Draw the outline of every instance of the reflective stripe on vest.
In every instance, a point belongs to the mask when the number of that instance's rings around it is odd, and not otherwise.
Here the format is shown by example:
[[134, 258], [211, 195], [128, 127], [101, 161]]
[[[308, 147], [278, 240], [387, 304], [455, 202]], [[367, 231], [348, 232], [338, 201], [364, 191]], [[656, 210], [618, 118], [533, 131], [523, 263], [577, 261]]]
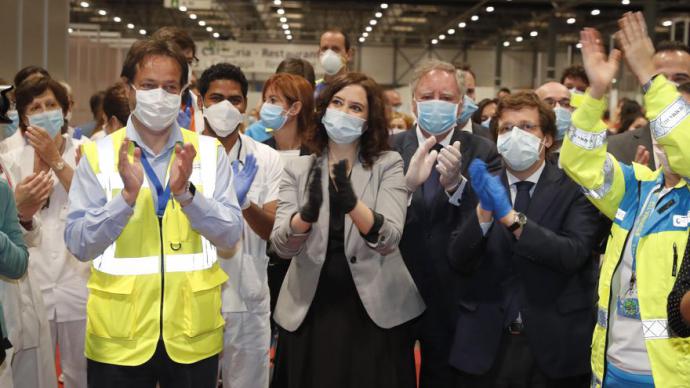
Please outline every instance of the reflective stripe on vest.
[[[93, 260], [93, 268], [104, 273], [121, 276], [154, 274], [160, 272], [160, 256], [134, 257], [115, 257], [115, 242], [108, 247], [102, 254]], [[192, 183], [201, 184], [207, 196], [212, 196], [215, 189], [217, 162], [217, 150], [216, 139], [203, 136], [198, 137], [199, 148], [198, 152], [199, 162], [194, 162], [193, 171], [190, 177]], [[201, 235], [202, 253], [165, 255], [165, 272], [188, 272], [210, 269], [217, 260], [216, 247]], [[113, 197], [113, 190], [123, 189], [124, 185], [118, 171], [115, 168], [114, 147], [112, 142], [102, 141], [97, 143], [99, 166], [98, 180], [105, 191], [108, 203]], [[148, 179], [143, 179], [142, 188], [149, 188]]]

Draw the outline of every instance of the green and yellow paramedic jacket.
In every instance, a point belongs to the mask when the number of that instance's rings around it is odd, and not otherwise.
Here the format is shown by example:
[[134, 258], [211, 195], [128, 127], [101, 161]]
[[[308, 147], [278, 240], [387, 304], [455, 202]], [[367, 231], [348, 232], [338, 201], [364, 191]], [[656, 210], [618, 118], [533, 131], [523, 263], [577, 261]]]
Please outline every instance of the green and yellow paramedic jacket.
[[[587, 191], [588, 199], [613, 221], [599, 280], [598, 318], [593, 337], [591, 361], [593, 372], [593, 387], [600, 387], [606, 373], [607, 333], [609, 314], [616, 309], [611, 280], [622, 259], [624, 249], [630, 238], [637, 265], [637, 282], [640, 313], [644, 339], [656, 387], [690, 387], [690, 339], [674, 338], [668, 329], [666, 302], [681, 264], [688, 236], [688, 226], [690, 219], [690, 192], [685, 179], [664, 196], [642, 226], [638, 238], [629, 233], [643, 205], [653, 192], [664, 187], [663, 169], [652, 171], [645, 166], [634, 163], [630, 166], [620, 163], [606, 151], [606, 129], [600, 119], [606, 108], [605, 100], [597, 100], [587, 94], [573, 116], [573, 126], [566, 137], [561, 152], [560, 161], [567, 174]], [[658, 137], [674, 167], [684, 163], [686, 168], [674, 170], [685, 176], [690, 176], [690, 123], [687, 106], [680, 98], [674, 86], [662, 76], [657, 76], [644, 98], [653, 131]]]

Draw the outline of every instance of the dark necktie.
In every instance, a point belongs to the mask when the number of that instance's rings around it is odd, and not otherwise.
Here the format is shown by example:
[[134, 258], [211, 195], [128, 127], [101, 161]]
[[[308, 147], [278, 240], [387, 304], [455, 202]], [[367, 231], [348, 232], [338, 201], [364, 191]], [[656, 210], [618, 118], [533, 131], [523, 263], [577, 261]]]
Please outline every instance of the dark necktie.
[[[423, 197], [428, 208], [432, 203], [439, 191], [441, 186], [439, 180], [440, 175], [436, 168], [436, 163], [435, 163], [428, 178], [423, 185]], [[439, 152], [442, 148], [441, 144], [437, 144], [433, 146], [432, 150]]]
[[534, 184], [533, 182], [523, 181], [515, 183], [517, 190], [514, 205], [514, 210], [521, 213], [526, 213], [529, 206], [531, 196], [530, 195], [530, 191]]

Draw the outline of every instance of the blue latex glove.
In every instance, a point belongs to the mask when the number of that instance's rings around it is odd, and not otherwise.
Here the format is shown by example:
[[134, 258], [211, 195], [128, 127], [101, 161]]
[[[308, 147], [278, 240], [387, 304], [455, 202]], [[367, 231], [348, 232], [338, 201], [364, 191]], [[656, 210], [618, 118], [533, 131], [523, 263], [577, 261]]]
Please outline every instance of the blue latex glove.
[[506, 216], [513, 208], [510, 199], [509, 195], [499, 176], [489, 176], [486, 183], [486, 190], [491, 197], [491, 201], [493, 205], [494, 219], [499, 220]]
[[191, 122], [191, 110], [189, 106], [186, 106], [184, 109], [179, 111], [177, 119], [177, 122], [179, 126], [185, 129], [189, 129]]
[[247, 196], [253, 181], [258, 171], [258, 165], [256, 164], [256, 160], [253, 154], [248, 154], [243, 168], [240, 171], [240, 164], [238, 160], [231, 162], [233, 174], [233, 186], [235, 190], [239, 204], [244, 209], [246, 204]]
[[488, 171], [486, 163], [480, 159], [474, 159], [471, 163], [468, 170], [470, 177], [470, 183], [473, 190], [479, 199], [481, 208], [487, 211], [493, 211], [494, 207], [493, 206], [492, 198], [487, 189], [488, 180], [491, 176]]

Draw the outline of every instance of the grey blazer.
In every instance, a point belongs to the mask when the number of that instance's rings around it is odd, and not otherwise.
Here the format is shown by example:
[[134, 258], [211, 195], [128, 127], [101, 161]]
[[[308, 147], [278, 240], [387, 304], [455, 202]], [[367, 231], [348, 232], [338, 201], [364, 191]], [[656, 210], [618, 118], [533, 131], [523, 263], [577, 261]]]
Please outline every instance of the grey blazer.
[[[351, 180], [355, 193], [359, 199], [385, 219], [376, 244], [369, 244], [361, 236], [349, 217], [345, 216], [345, 254], [360, 298], [369, 316], [376, 325], [385, 329], [395, 327], [420, 315], [426, 307], [404, 263], [398, 247], [402, 234], [407, 207], [407, 192], [403, 172], [403, 161], [398, 153], [390, 151], [382, 154], [370, 169], [365, 169], [359, 161], [352, 167]], [[274, 314], [275, 321], [288, 331], [294, 331], [299, 328], [308, 311], [316, 290], [327, 247], [329, 229], [328, 158], [315, 159], [322, 164], [322, 179], [323, 201], [318, 220], [306, 234], [293, 233], [290, 224], [291, 219], [305, 200], [305, 191], [314, 155], [300, 157], [286, 166], [281, 183], [278, 208], [271, 239], [273, 248], [278, 255], [284, 258], [293, 258], [281, 288]]]
[[608, 143], [607, 152], [612, 154], [619, 162], [630, 165], [634, 160], [637, 150], [638, 145], [643, 145], [650, 154], [648, 165], [650, 169], [655, 170], [655, 160], [653, 150], [653, 146], [649, 124], [647, 126], [608, 137]]

